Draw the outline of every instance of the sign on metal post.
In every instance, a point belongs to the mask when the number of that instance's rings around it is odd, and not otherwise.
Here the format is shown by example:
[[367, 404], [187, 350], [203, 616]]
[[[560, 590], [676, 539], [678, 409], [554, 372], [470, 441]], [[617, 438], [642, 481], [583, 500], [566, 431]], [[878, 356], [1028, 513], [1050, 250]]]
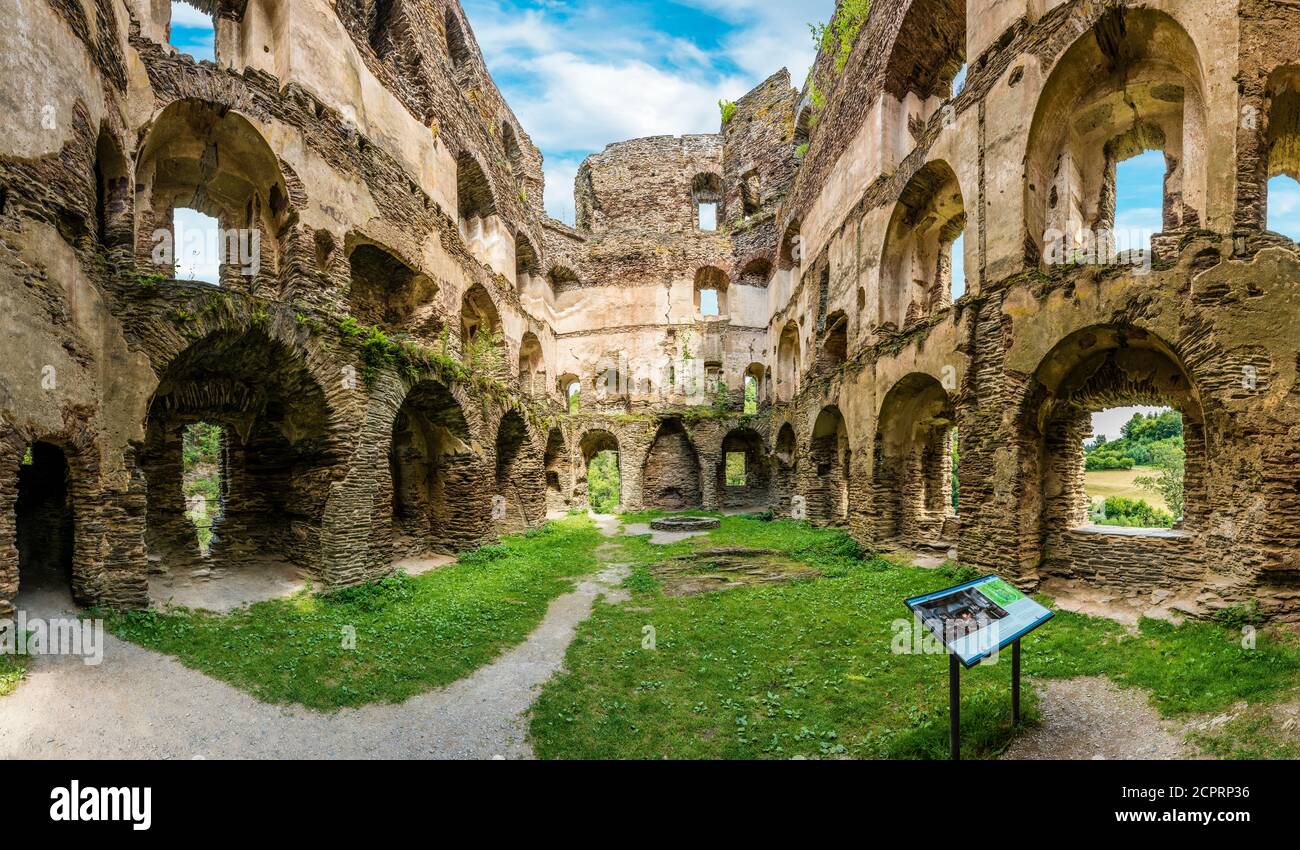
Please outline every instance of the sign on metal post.
[[960, 669], [971, 667], [995, 654], [1008, 645], [1013, 645], [1012, 668], [1012, 688], [1013, 719], [1018, 722], [1020, 697], [1020, 638], [1052, 618], [1055, 614], [996, 575], [989, 575], [960, 585], [905, 600], [907, 607], [942, 643], [950, 656], [950, 758], [957, 760], [960, 754]]

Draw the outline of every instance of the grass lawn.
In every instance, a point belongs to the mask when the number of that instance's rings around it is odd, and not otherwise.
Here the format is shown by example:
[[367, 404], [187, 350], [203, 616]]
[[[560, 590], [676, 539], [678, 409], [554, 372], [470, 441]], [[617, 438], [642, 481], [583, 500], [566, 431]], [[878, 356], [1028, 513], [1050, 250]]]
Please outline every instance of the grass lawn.
[[[325, 710], [380, 701], [398, 702], [429, 689], [460, 679], [520, 642], [540, 623], [551, 599], [572, 588], [572, 579], [597, 567], [594, 550], [603, 538], [589, 518], [573, 516], [461, 556], [460, 563], [415, 577], [402, 574], [368, 585], [321, 596], [304, 591], [289, 598], [260, 602], [225, 615], [182, 609], [109, 615], [106, 627], [117, 636], [171, 655], [188, 666], [246, 690], [265, 702], [294, 703]], [[355, 629], [355, 649], [346, 648], [347, 628]]]
[[[846, 535], [790, 522], [726, 516], [717, 532], [661, 548], [642, 538], [626, 538], [617, 557], [635, 565], [627, 584], [633, 600], [621, 606], [603, 605], [580, 627], [562, 672], [548, 683], [533, 708], [530, 731], [537, 754], [545, 758], [787, 758], [792, 757], [947, 758], [947, 661], [942, 655], [893, 653], [894, 628], [911, 626], [902, 599], [971, 577], [968, 570], [926, 570], [900, 566], [864, 555]], [[1241, 700], [1262, 703], [1288, 696], [1300, 676], [1300, 645], [1288, 634], [1261, 630], [1255, 650], [1242, 648], [1239, 633], [1213, 623], [1170, 624], [1146, 620], [1134, 636], [1110, 621], [1062, 612], [1024, 640], [1023, 670], [1027, 676], [1064, 677], [1105, 674], [1120, 684], [1150, 688], [1155, 707], [1168, 717], [1220, 711]], [[790, 584], [762, 585], [674, 598], [663, 596], [650, 566], [695, 548], [735, 544], [776, 549], [821, 570], [822, 577]], [[994, 756], [1010, 741], [1009, 656], [963, 673], [963, 754], [969, 758]], [[1248, 729], [1239, 741], [1216, 739], [1227, 756], [1267, 750]], [[1022, 711], [1026, 723], [1038, 718], [1033, 691], [1027, 687]], [[643, 645], [652, 633], [654, 649]]]
[[28, 661], [28, 656], [0, 654], [0, 697], [7, 695], [16, 689], [24, 676]]
[[1129, 470], [1094, 470], [1085, 472], [1085, 490], [1090, 499], [1113, 497], [1123, 497], [1143, 500], [1154, 507], [1167, 511], [1168, 507], [1162, 495], [1139, 488], [1134, 482], [1139, 475], [1158, 479], [1162, 474], [1160, 470], [1149, 467], [1135, 467]]

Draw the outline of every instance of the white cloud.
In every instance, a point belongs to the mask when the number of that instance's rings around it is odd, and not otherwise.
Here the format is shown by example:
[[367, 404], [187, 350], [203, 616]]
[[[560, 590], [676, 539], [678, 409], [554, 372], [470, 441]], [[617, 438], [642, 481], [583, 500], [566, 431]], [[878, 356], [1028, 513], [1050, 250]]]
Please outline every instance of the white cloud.
[[516, 100], [512, 105], [536, 143], [543, 148], [599, 151], [611, 142], [654, 135], [717, 132], [721, 121], [716, 102], [741, 83], [729, 79], [709, 80], [663, 71], [639, 59], [615, 64], [593, 61], [572, 53], [551, 53], [532, 60], [528, 65], [542, 91]]
[[780, 0], [680, 0], [684, 4], [721, 19], [732, 27], [715, 53], [701, 47], [712, 39], [694, 40], [656, 30], [646, 24], [649, 7], [645, 2], [586, 2], [555, 4], [546, 9], [518, 9], [508, 0], [466, 0], [466, 11], [493, 76], [529, 135], [547, 157], [545, 203], [551, 215], [572, 222], [572, 184], [583, 154], [598, 152], [610, 143], [648, 136], [718, 132], [720, 123], [718, 100], [737, 98], [787, 64], [798, 87], [815, 53], [806, 22], [830, 17], [835, 0], [816, 0], [801, 5]]
[[173, 26], [204, 27], [211, 29], [214, 25], [213, 17], [186, 3], [174, 0], [171, 4], [171, 21]]

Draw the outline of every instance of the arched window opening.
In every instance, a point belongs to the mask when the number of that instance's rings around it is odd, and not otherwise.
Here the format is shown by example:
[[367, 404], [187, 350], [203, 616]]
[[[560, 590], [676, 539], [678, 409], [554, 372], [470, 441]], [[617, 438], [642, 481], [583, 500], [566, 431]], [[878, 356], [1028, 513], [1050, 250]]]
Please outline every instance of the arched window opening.
[[464, 29], [452, 8], [448, 8], [445, 17], [445, 27], [448, 55], [458, 82], [463, 84], [468, 77], [468, 73], [470, 66], [470, 51]]
[[809, 446], [809, 458], [813, 467], [811, 476], [806, 476], [808, 521], [822, 525], [843, 525], [848, 519], [848, 479], [850, 464], [849, 438], [845, 421], [839, 409], [833, 405], [822, 409], [815, 422]]
[[831, 370], [839, 369], [847, 361], [848, 343], [848, 320], [846, 314], [840, 310], [828, 317], [822, 358], [824, 367]]
[[[1167, 343], [1145, 330], [1130, 326], [1106, 325], [1080, 329], [1053, 348], [1036, 369], [1019, 420], [1022, 471], [1027, 475], [1020, 497], [1021, 532], [1025, 541], [1041, 541], [1041, 551], [1023, 553], [1025, 562], [1032, 556], [1042, 576], [1076, 575], [1074, 564], [1093, 563], [1088, 580], [1100, 586], [1130, 582], [1134, 571], [1148, 570], [1207, 527], [1211, 457], [1207, 450], [1209, 435], [1197, 388], [1182, 360]], [[1158, 511], [1157, 496], [1165, 505]]]
[[700, 173], [692, 181], [692, 197], [695, 208], [697, 227], [703, 231], [713, 231], [717, 229], [719, 218], [719, 209], [723, 195], [723, 182], [719, 175], [712, 173]]
[[1284, 68], [1275, 73], [1269, 88], [1273, 93], [1270, 106], [1267, 143], [1268, 156], [1267, 165], [1266, 228], [1300, 243], [1300, 68]]
[[882, 101], [884, 137], [882, 159], [887, 169], [903, 160], [923, 135], [929, 123], [958, 90], [956, 81], [964, 65], [967, 27], [966, 16], [966, 0], [917, 0], [909, 5], [886, 62], [884, 81], [886, 100]]
[[466, 364], [486, 373], [504, 377], [508, 376], [508, 364], [505, 358], [506, 347], [500, 315], [490, 295], [482, 285], [476, 284], [462, 297], [461, 329], [462, 358]]
[[489, 179], [472, 155], [463, 152], [457, 159], [457, 181], [458, 213], [462, 222], [489, 217], [496, 214], [496, 206]]
[[661, 421], [645, 461], [642, 477], [644, 489], [644, 503], [647, 507], [677, 510], [700, 507], [702, 500], [701, 466], [697, 452], [680, 419], [672, 418]]
[[523, 177], [523, 155], [518, 141], [518, 137], [513, 125], [507, 121], [503, 121], [501, 127], [501, 135], [505, 161], [517, 179]]
[[567, 510], [571, 503], [568, 495], [571, 479], [571, 462], [563, 432], [558, 428], [552, 428], [549, 433], [543, 461], [544, 465], [546, 486], [546, 506], [549, 513], [561, 513]]
[[520, 385], [524, 392], [533, 395], [544, 394], [547, 386], [545, 367], [541, 345], [539, 340], [535, 334], [528, 332], [521, 341], [518, 365], [518, 372]]
[[762, 206], [761, 178], [757, 169], [751, 169], [742, 176], [741, 185], [742, 215], [747, 217], [757, 214]]
[[550, 282], [552, 288], [557, 294], [567, 289], [572, 289], [578, 285], [579, 279], [576, 273], [572, 269], [558, 265], [553, 267], [547, 276]]
[[779, 338], [777, 372], [777, 392], [779, 400], [785, 402], [793, 399], [798, 394], [800, 377], [800, 342], [798, 325], [792, 320], [785, 325]]
[[96, 236], [102, 246], [111, 252], [130, 251], [133, 235], [133, 192], [129, 164], [111, 134], [105, 129], [98, 138], [94, 170], [96, 193]]
[[767, 258], [757, 258], [748, 262], [742, 270], [738, 282], [746, 286], [766, 287], [772, 274], [772, 264]]
[[157, 273], [216, 283], [223, 287], [278, 297], [282, 294], [277, 276], [282, 237], [297, 219], [280, 166], [280, 161], [258, 129], [238, 113], [206, 101], [184, 100], [169, 104], [149, 127], [137, 158], [135, 174], [137, 228], [135, 250], [136, 263], [156, 269]]
[[814, 115], [811, 103], [806, 101], [799, 106], [795, 121], [795, 128], [792, 142], [794, 156], [801, 160], [805, 157], [809, 149], [814, 120]]
[[521, 232], [517, 237], [515, 250], [516, 262], [515, 268], [516, 280], [516, 291], [523, 293], [530, 289], [534, 280], [540, 280], [541, 270], [540, 260], [531, 240]]
[[[1044, 87], [1030, 131], [1026, 169], [1027, 258], [1034, 262], [1108, 264], [1145, 261], [1144, 256], [1125, 253], [1172, 243], [1168, 235], [1204, 225], [1207, 196], [1207, 124], [1200, 54], [1188, 34], [1169, 15], [1155, 10], [1115, 8], [1104, 13], [1096, 25], [1061, 56]], [[1139, 240], [1140, 227], [1130, 227], [1125, 218], [1136, 214], [1161, 232], [1153, 244], [1125, 244]], [[1143, 183], [1151, 187], [1135, 205], [1117, 205], [1118, 192]], [[1121, 173], [1121, 162], [1136, 159]]]
[[621, 459], [618, 440], [606, 430], [589, 431], [581, 437], [580, 444], [583, 460], [583, 479], [579, 483], [579, 489], [585, 492], [586, 501], [592, 511], [599, 513], [612, 513], [617, 511], [622, 503]]
[[747, 428], [730, 431], [722, 442], [722, 461], [718, 466], [718, 490], [723, 508], [752, 508], [766, 506], [770, 501], [771, 465], [762, 437], [756, 432]]
[[364, 243], [357, 246], [349, 256], [350, 284], [348, 303], [350, 314], [363, 324], [374, 325], [391, 332], [408, 333], [428, 341], [436, 339], [444, 328], [434, 301], [437, 291], [436, 286], [428, 276], [418, 273], [396, 257], [375, 245]]
[[170, 0], [170, 18], [168, 32], [168, 43], [182, 53], [189, 55], [198, 61], [216, 62], [215, 23], [212, 14], [185, 0]]
[[195, 342], [166, 365], [150, 405], [143, 443], [138, 455], [147, 485], [145, 544], [160, 569], [176, 577], [192, 567], [258, 571], [258, 582], [267, 576], [319, 570], [319, 543], [325, 508], [319, 482], [328, 478], [343, 458], [324, 391], [301, 354], [258, 330], [217, 332]]
[[394, 421], [390, 461], [393, 496], [394, 557], [416, 556], [433, 552], [454, 553], [475, 545], [489, 529], [492, 515], [490, 474], [482, 458], [473, 450], [469, 427], [460, 404], [446, 387], [434, 381], [423, 381], [410, 390]]
[[46, 442], [37, 442], [27, 447], [22, 457], [18, 472], [17, 498], [15, 503], [16, 537], [15, 541], [18, 552], [19, 586], [25, 594], [50, 592], [65, 597], [69, 593], [73, 579], [75, 532], [75, 522], [71, 491], [71, 476], [68, 458], [60, 447]]
[[954, 260], [954, 245], [962, 235], [966, 222], [962, 193], [955, 174], [945, 162], [934, 161], [921, 168], [905, 187], [891, 217], [882, 256], [878, 328], [889, 330], [903, 330], [951, 304], [953, 293], [952, 268]]
[[581, 381], [575, 376], [570, 374], [562, 377], [560, 381], [560, 388], [567, 407], [567, 412], [571, 415], [577, 415], [581, 409]]
[[955, 516], [956, 472], [955, 415], [950, 397], [939, 380], [928, 374], [914, 373], [901, 379], [889, 390], [882, 403], [876, 432], [872, 481], [875, 509], [875, 539], [908, 549], [936, 548], [945, 552], [955, 541], [956, 529], [950, 518]]
[[758, 387], [762, 385], [763, 380], [762, 373], [745, 372], [745, 406], [742, 410], [746, 416], [752, 416], [758, 412], [758, 403], [761, 398]]
[[497, 517], [499, 529], [507, 533], [517, 533], [542, 522], [545, 514], [545, 475], [542, 456], [537, 453], [529, 438], [526, 424], [521, 414], [510, 410], [499, 423], [496, 444], [496, 493], [503, 503]]
[[728, 285], [728, 277], [722, 270], [712, 266], [708, 266], [697, 270], [695, 277], [695, 305], [698, 315], [707, 318], [715, 318], [726, 314], [726, 297]]

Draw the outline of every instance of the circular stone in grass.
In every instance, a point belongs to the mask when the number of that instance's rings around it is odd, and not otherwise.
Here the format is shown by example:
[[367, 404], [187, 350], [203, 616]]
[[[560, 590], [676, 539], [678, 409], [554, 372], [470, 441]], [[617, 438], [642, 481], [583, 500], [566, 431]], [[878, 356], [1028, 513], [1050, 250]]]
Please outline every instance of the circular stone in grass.
[[720, 527], [720, 520], [716, 518], [693, 516], [670, 516], [655, 519], [651, 521], [650, 526], [653, 530], [673, 532], [690, 532], [712, 530]]

